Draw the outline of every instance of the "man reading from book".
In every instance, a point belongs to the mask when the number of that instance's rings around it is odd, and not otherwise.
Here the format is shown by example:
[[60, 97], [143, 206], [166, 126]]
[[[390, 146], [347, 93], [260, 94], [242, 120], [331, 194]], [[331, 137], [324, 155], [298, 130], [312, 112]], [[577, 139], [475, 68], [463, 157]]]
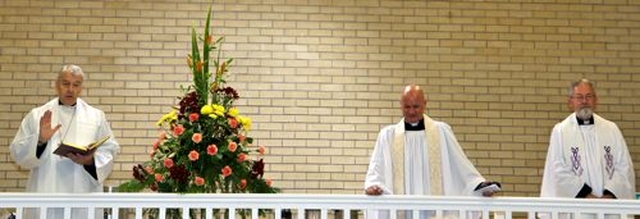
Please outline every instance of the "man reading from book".
[[[119, 146], [114, 137], [103, 111], [91, 106], [78, 97], [83, 89], [84, 74], [81, 68], [75, 65], [65, 65], [58, 74], [55, 83], [55, 88], [59, 96], [39, 107], [32, 109], [25, 117], [10, 147], [11, 156], [19, 166], [30, 170], [29, 177], [25, 192], [55, 193], [79, 193], [102, 192], [103, 188], [102, 184], [112, 170], [115, 159], [119, 151]], [[61, 155], [53, 153], [63, 143], [86, 146], [100, 140], [105, 136], [109, 136], [94, 152], [85, 154], [72, 152]], [[46, 212], [46, 218], [63, 218], [63, 209], [55, 208], [49, 208]], [[88, 218], [87, 209], [75, 209], [71, 210], [72, 218]], [[38, 218], [41, 212], [28, 208], [22, 218]], [[97, 209], [96, 216], [102, 216]]]

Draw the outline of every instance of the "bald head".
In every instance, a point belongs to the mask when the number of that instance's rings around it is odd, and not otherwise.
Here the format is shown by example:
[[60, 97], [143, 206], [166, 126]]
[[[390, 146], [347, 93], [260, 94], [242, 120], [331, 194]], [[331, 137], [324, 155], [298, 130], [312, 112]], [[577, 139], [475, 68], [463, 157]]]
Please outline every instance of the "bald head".
[[426, 104], [427, 102], [425, 97], [424, 92], [421, 87], [413, 84], [405, 87], [400, 99], [401, 110], [402, 110], [405, 122], [412, 123], [418, 122], [422, 119], [426, 109]]

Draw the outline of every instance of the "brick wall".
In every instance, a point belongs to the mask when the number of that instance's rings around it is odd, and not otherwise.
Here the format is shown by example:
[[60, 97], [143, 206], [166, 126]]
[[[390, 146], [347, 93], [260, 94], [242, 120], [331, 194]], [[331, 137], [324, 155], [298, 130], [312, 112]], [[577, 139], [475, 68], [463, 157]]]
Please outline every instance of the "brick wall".
[[[367, 165], [379, 129], [398, 120], [401, 115], [398, 104], [399, 93], [408, 82], [423, 85], [428, 93], [428, 114], [451, 125], [470, 159], [486, 177], [503, 182], [506, 196], [537, 196], [551, 128], [568, 115], [565, 103], [568, 82], [583, 77], [595, 80], [600, 100], [598, 113], [620, 125], [636, 163], [640, 163], [640, 115], [640, 45], [640, 2], [621, 0], [382, 1], [370, 0], [310, 1], [303, 0], [277, 1], [226, 0], [213, 3], [213, 34], [226, 35], [225, 56], [236, 58], [229, 81], [240, 93], [239, 110], [253, 119], [254, 128], [250, 135], [268, 147], [267, 174], [286, 193], [335, 193], [360, 194]], [[23, 191], [27, 172], [18, 168], [8, 155], [8, 147], [24, 115], [31, 109], [54, 97], [53, 80], [63, 63], [78, 63], [88, 73], [83, 98], [106, 113], [123, 150], [107, 184], [116, 185], [130, 177], [131, 165], [144, 161], [156, 134], [154, 123], [174, 102], [180, 86], [189, 83], [185, 57], [189, 49], [189, 29], [191, 25], [202, 26], [209, 1], [158, 0], [146, 1], [0, 0], [0, 191]]]

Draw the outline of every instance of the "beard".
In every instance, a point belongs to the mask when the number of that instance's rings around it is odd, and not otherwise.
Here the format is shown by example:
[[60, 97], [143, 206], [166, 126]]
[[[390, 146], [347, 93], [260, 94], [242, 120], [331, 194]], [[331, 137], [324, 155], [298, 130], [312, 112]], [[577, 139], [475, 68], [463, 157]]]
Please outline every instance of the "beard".
[[582, 120], [588, 120], [592, 118], [594, 112], [593, 109], [587, 106], [581, 108], [575, 112], [576, 113], [576, 117]]

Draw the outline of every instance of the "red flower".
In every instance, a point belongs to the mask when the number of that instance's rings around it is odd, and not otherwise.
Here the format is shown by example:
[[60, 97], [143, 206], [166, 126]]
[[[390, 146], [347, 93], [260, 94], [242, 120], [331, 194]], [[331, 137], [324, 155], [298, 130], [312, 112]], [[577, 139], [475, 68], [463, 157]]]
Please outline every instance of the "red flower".
[[229, 118], [228, 123], [230, 126], [230, 127], [234, 129], [238, 127], [238, 122], [237, 120], [233, 118]]
[[153, 168], [150, 166], [145, 166], [145, 168], [144, 168], [147, 173], [149, 174], [153, 174], [154, 172]]
[[190, 122], [194, 122], [198, 120], [199, 118], [199, 114], [197, 113], [192, 113], [190, 114], [189, 114], [188, 118]]
[[221, 171], [222, 174], [225, 178], [232, 174], [232, 170], [229, 166], [225, 166]]
[[168, 158], [166, 158], [163, 163], [166, 168], [170, 168], [174, 166], [174, 163], [172, 159]]
[[247, 156], [245, 153], [240, 153], [237, 158], [237, 162], [240, 163], [244, 162], [246, 160]]
[[238, 185], [239, 190], [240, 189], [242, 189], [246, 188], [247, 183], [246, 179], [242, 179]]
[[194, 133], [192, 136], [192, 141], [197, 144], [201, 142], [202, 140], [202, 134], [200, 133]]
[[199, 177], [195, 177], [194, 182], [196, 185], [200, 186], [204, 185], [205, 181], [203, 178]]
[[154, 142], [153, 146], [153, 150], [157, 150], [158, 149], [160, 144], [161, 144], [162, 140], [160, 139], [156, 139]]
[[245, 136], [242, 134], [238, 134], [238, 138], [240, 143], [244, 142], [246, 140], [246, 136]]
[[156, 173], [154, 176], [156, 181], [159, 182], [161, 182], [163, 180], [163, 176], [162, 174]]
[[173, 129], [174, 136], [178, 136], [182, 134], [182, 132], [183, 134], [185, 130], [183, 126], [181, 125], [177, 125], [179, 126], [175, 126]]
[[188, 154], [188, 156], [191, 161], [195, 161], [199, 159], [199, 153], [197, 151], [193, 150]]
[[212, 144], [208, 146], [207, 149], [207, 154], [211, 155], [215, 155], [217, 153], [218, 149], [216, 145], [214, 144]]
[[235, 142], [229, 142], [228, 149], [230, 152], [235, 152], [237, 148], [237, 143]]

